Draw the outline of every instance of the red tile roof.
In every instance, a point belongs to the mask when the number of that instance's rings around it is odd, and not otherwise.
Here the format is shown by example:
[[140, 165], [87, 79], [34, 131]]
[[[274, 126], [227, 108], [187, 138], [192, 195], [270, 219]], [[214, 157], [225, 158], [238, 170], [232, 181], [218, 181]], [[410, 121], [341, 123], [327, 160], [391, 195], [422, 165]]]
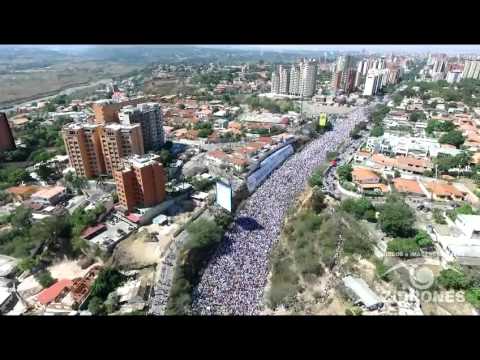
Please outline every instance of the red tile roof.
[[410, 179], [397, 178], [393, 180], [393, 181], [395, 189], [400, 192], [419, 194], [423, 194], [423, 191], [422, 191], [420, 186], [417, 181], [418, 180]]
[[62, 279], [60, 280], [59, 280], [54, 284], [48, 288], [44, 289], [38, 296], [37, 299], [42, 305], [46, 305], [55, 300], [64, 290], [69, 288], [73, 285], [73, 281], [68, 279]]
[[102, 231], [106, 229], [106, 225], [104, 224], [97, 224], [99, 225], [89, 227], [82, 232], [81, 236], [88, 239], [89, 237]]

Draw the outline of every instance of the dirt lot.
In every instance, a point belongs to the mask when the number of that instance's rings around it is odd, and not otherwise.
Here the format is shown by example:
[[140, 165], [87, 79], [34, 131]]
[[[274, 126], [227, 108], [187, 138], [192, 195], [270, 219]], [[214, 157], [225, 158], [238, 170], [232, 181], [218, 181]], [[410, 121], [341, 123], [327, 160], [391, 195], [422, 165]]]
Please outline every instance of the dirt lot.
[[159, 242], [155, 241], [150, 241], [154, 239], [152, 235], [147, 230], [143, 230], [133, 234], [118, 244], [113, 253], [111, 260], [113, 265], [122, 269], [128, 270], [141, 268], [157, 264], [160, 256], [159, 250]]
[[108, 77], [127, 73], [137, 68], [131, 65], [89, 61], [52, 65], [47, 71], [34, 71], [4, 74], [0, 75], [0, 105], [5, 105], [14, 101], [19, 101], [39, 97], [50, 92], [59, 91], [67, 87], [97, 80], [104, 77]]
[[75, 278], [82, 277], [86, 274], [89, 268], [83, 269], [78, 265], [78, 261], [74, 260], [66, 260], [53, 265], [48, 268], [53, 278], [58, 279], [70, 279], [70, 280]]

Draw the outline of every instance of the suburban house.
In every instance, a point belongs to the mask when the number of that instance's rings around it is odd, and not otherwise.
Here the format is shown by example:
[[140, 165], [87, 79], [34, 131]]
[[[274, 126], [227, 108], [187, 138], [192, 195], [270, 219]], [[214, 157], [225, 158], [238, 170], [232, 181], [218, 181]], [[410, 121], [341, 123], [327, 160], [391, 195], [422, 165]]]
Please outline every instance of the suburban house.
[[384, 193], [389, 192], [389, 188], [386, 184], [380, 183], [380, 176], [370, 169], [357, 167], [353, 169], [352, 174], [352, 179], [359, 187], [363, 191], [370, 190], [383, 192]]
[[396, 191], [412, 196], [426, 196], [426, 195], [422, 190], [417, 180], [413, 179], [412, 179], [397, 178], [393, 180], [393, 185]]
[[434, 224], [430, 229], [433, 239], [440, 245], [439, 249], [442, 257], [446, 262], [456, 261], [463, 265], [477, 266], [480, 265], [480, 215], [469, 215], [459, 214], [454, 223], [449, 221], [450, 225], [444, 225]]
[[66, 193], [66, 188], [61, 186], [54, 186], [54, 187], [43, 189], [34, 193], [31, 197], [32, 204], [33, 203], [39, 204], [47, 206], [50, 205], [55, 205], [65, 197]]
[[426, 186], [433, 200], [442, 201], [452, 201], [450, 200], [459, 201], [464, 201], [466, 197], [467, 193], [463, 192], [458, 189], [452, 184], [441, 181], [435, 180], [427, 183]]

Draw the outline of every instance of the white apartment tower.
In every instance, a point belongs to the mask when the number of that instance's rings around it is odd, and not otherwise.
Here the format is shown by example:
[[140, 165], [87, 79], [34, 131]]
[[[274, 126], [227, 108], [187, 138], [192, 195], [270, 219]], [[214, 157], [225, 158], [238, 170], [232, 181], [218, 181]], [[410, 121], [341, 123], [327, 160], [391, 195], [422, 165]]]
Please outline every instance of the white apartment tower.
[[289, 92], [290, 95], [293, 95], [300, 96], [300, 92], [301, 72], [301, 68], [299, 64], [293, 64], [290, 70]]
[[463, 79], [480, 79], [480, 59], [476, 59], [470, 58], [472, 59], [467, 59], [465, 60], [465, 64], [462, 76]]
[[288, 94], [289, 92], [289, 78], [290, 74], [288, 69], [284, 66], [280, 65], [279, 68], [279, 93], [282, 94]]
[[302, 70], [301, 89], [302, 95], [306, 97], [311, 97], [314, 95], [316, 86], [317, 66], [317, 62], [314, 60], [307, 60], [303, 62]]
[[279, 94], [280, 84], [280, 80], [279, 75], [277, 71], [273, 71], [271, 77], [271, 92], [275, 94]]
[[370, 69], [367, 74], [367, 75], [364, 87], [363, 95], [366, 96], [371, 96], [375, 95], [381, 86], [382, 80], [379, 71], [376, 69]]

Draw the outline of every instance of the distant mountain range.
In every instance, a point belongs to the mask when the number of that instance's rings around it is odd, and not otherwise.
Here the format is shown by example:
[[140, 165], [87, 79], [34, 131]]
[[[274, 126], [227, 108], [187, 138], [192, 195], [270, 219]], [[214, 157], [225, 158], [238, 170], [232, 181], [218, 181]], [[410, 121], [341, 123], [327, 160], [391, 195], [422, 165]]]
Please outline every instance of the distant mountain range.
[[341, 53], [347, 52], [361, 54], [373, 53], [410, 52], [415, 53], [427, 51], [453, 53], [478, 52], [480, 47], [474, 46], [427, 45], [423, 46], [413, 45], [397, 45], [393, 46], [381, 45], [310, 45], [206, 45], [38, 45], [4, 46], [0, 45], [0, 63], [11, 68], [17, 68], [17, 64], [24, 68], [30, 64], [34, 66], [44, 66], [65, 61], [80, 61], [85, 60], [118, 62], [131, 64], [168, 63], [179, 63], [187, 61], [191, 63], [219, 62], [226, 63], [237, 63], [260, 60], [278, 62], [289, 62], [304, 56], [322, 58], [327, 54], [329, 58]]
[[165, 62], [179, 63], [187, 61], [191, 63], [219, 62], [234, 63], [263, 60], [268, 61], [292, 61], [299, 57], [303, 52], [279, 51], [265, 51], [254, 49], [216, 48], [188, 45], [127, 45], [115, 46], [111, 45], [99, 46], [69, 46], [50, 45], [24, 46], [0, 46], [0, 63], [10, 62], [15, 63], [32, 63], [46, 65], [64, 61], [80, 61], [84, 60], [107, 61], [136, 64], [160, 63]]

